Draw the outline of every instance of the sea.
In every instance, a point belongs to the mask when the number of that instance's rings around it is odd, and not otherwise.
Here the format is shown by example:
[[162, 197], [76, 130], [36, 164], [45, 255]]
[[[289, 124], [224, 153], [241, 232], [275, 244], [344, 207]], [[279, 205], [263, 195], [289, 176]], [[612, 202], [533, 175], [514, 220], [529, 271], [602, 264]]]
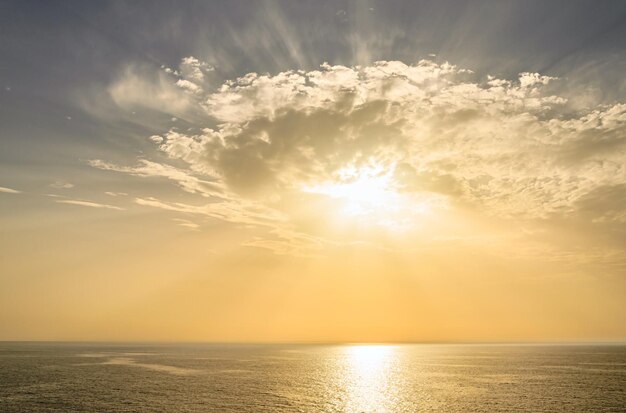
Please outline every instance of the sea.
[[30, 343], [0, 342], [0, 412], [373, 412], [626, 412], [626, 345], [515, 345], [401, 344], [397, 345], [211, 344]]

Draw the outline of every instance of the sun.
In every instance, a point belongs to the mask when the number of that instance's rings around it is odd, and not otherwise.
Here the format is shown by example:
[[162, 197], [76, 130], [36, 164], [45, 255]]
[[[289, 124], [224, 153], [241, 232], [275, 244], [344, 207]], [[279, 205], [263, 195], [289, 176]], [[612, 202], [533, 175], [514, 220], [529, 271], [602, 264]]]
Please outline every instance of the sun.
[[306, 186], [303, 191], [322, 194], [343, 200], [343, 211], [355, 216], [373, 213], [393, 209], [397, 207], [400, 196], [394, 189], [393, 181], [393, 169], [386, 169], [380, 166], [358, 168], [352, 167], [344, 168], [337, 172], [337, 179], [333, 181], [311, 186]]
[[394, 167], [377, 164], [367, 166], [357, 167], [352, 166], [339, 169], [332, 180], [313, 185], [305, 186], [301, 189], [306, 192], [320, 194], [339, 200], [338, 206], [335, 212], [347, 219], [355, 220], [362, 224], [370, 226], [374, 225], [400, 231], [406, 230], [419, 224], [425, 216], [432, 213], [443, 205], [440, 197], [425, 193], [410, 193], [402, 191], [394, 175]]
[[396, 348], [395, 346], [385, 345], [353, 345], [346, 348], [346, 353], [349, 358], [351, 365], [358, 370], [370, 370], [378, 367], [394, 355]]

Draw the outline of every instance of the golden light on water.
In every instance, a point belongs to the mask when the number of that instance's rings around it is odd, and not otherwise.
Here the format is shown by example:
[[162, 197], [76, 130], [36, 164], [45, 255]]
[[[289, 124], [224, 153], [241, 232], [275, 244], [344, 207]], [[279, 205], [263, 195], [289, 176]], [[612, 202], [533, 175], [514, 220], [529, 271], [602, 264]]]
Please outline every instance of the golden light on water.
[[344, 351], [345, 359], [345, 367], [343, 371], [343, 382], [346, 395], [346, 412], [390, 412], [397, 398], [398, 388], [394, 375], [398, 361], [397, 347], [386, 345], [355, 345], [346, 347]]

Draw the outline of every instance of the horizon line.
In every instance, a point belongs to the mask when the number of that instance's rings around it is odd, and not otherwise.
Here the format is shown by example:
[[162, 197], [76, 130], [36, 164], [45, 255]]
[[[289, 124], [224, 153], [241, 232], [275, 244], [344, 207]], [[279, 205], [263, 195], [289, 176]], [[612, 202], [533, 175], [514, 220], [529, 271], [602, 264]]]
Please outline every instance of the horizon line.
[[147, 345], [351, 345], [355, 346], [362, 345], [386, 345], [390, 346], [397, 345], [516, 345], [573, 345], [626, 345], [626, 339], [614, 340], [536, 340], [520, 341], [458, 340], [386, 341], [335, 341], [331, 340], [309, 341], [222, 341], [196, 340], [49, 340], [45, 339], [15, 340], [0, 339], [0, 344], [20, 343], [27, 344], [90, 344]]

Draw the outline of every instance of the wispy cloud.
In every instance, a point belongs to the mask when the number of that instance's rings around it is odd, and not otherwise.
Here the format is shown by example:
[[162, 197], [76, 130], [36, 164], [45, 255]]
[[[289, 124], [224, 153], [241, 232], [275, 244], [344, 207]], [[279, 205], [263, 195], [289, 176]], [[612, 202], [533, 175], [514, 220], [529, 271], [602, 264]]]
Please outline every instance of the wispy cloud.
[[74, 187], [74, 184], [64, 181], [55, 181], [55, 182], [49, 185], [49, 187], [56, 189], [70, 189]]
[[21, 191], [10, 188], [4, 187], [0, 187], [0, 193], [7, 193], [16, 194], [21, 193]]
[[180, 218], [173, 218], [172, 221], [176, 222], [178, 225], [187, 228], [194, 230], [198, 230], [200, 227], [200, 225], [192, 221]]
[[116, 206], [88, 201], [78, 200], [56, 200], [57, 203], [73, 205], [94, 208], [100, 208], [118, 210], [125, 210], [123, 208]]
[[165, 210], [200, 215], [238, 224], [257, 226], [273, 226], [277, 222], [284, 221], [285, 217], [277, 211], [262, 207], [263, 206], [242, 202], [217, 202], [200, 205], [191, 205], [178, 202], [174, 203], [162, 201], [153, 197], [149, 198], [136, 198], [134, 202], [140, 205], [163, 209]]
[[213, 196], [218, 197], [223, 196], [221, 183], [217, 181], [213, 181], [206, 179], [201, 179], [193, 175], [192, 172], [183, 170], [166, 164], [151, 161], [144, 159], [140, 159], [138, 166], [131, 167], [127, 166], [121, 166], [108, 162], [100, 160], [93, 160], [89, 161], [90, 165], [100, 169], [127, 173], [133, 175], [144, 177], [159, 177], [166, 178], [175, 182], [184, 190], [191, 193], [197, 193], [206, 197]]
[[[192, 205], [181, 203], [171, 203], [162, 201], [155, 198], [136, 198], [135, 202], [139, 205], [180, 213], [197, 215], [251, 228], [259, 229], [265, 234], [261, 236], [255, 236], [242, 244], [244, 246], [268, 249], [278, 254], [288, 254], [300, 256], [310, 256], [318, 254], [323, 247], [332, 243], [330, 241], [295, 230], [287, 220], [285, 216], [277, 211], [265, 208], [261, 206], [243, 202], [215, 203], [200, 205]], [[194, 229], [198, 229], [199, 225], [186, 219], [174, 218], [180, 225]]]

